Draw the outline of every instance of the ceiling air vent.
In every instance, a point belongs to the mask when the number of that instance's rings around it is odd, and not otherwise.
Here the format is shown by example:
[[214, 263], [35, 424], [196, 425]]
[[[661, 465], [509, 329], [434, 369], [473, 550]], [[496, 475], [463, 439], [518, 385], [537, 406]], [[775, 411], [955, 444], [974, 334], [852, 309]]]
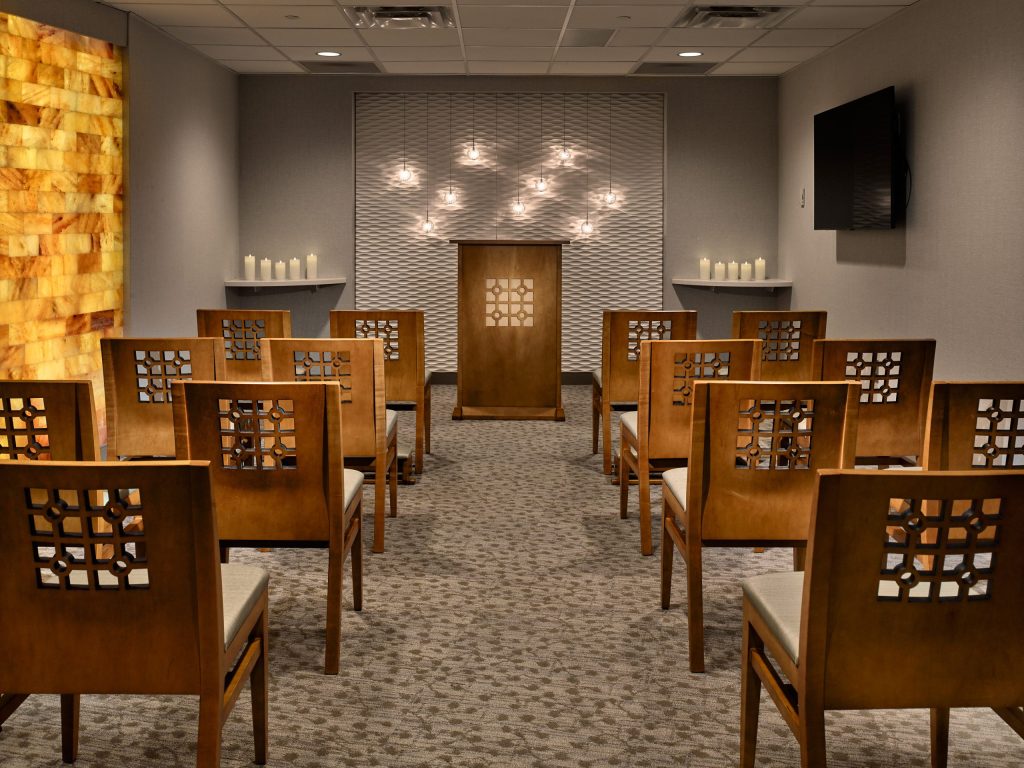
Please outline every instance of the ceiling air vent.
[[701, 75], [705, 74], [716, 66], [719, 62], [695, 63], [669, 63], [647, 62], [640, 65], [632, 74], [637, 75], [671, 76], [688, 75]]
[[797, 7], [785, 7], [766, 5], [748, 6], [728, 5], [697, 5], [688, 10], [675, 25], [677, 27], [694, 28], [741, 29], [773, 27], [797, 10]]
[[360, 29], [380, 29], [397, 30], [442, 28], [455, 27], [454, 21], [449, 8], [442, 6], [425, 6], [349, 6], [342, 9], [353, 27]]
[[382, 71], [374, 62], [337, 62], [303, 61], [298, 63], [310, 73], [315, 74], [344, 74], [349, 75], [378, 74]]

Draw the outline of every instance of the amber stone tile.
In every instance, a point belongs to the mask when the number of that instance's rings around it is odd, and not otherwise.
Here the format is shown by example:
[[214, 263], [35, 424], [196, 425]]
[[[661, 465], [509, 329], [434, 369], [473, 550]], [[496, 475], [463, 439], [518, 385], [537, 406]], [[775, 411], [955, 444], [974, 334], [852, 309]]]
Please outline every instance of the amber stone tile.
[[16, 236], [11, 236], [8, 241], [8, 248], [9, 256], [15, 258], [40, 255], [40, 244], [38, 235], [18, 235]]

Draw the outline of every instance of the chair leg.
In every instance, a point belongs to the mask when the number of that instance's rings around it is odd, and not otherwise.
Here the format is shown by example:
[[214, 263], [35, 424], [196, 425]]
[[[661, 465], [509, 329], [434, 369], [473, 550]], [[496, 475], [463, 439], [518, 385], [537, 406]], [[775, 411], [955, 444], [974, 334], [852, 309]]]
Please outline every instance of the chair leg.
[[763, 651], [763, 641], [754, 631], [749, 621], [744, 620], [741, 661], [742, 668], [741, 679], [740, 764], [740, 768], [754, 768], [760, 704], [761, 682], [752, 665], [752, 651]]
[[794, 571], [804, 571], [805, 567], [807, 550], [806, 546], [793, 547], [793, 567]]
[[661, 607], [666, 610], [670, 607], [674, 552], [674, 543], [668, 529], [670, 512], [663, 502], [661, 549], [661, 582], [660, 587]]
[[801, 761], [801, 768], [827, 768], [824, 711], [821, 706], [807, 706], [807, 701], [802, 701], [800, 709], [800, 718], [797, 730], [797, 736], [800, 743]]
[[948, 755], [950, 708], [933, 708], [930, 712], [931, 758], [931, 768], [946, 768]]
[[592, 453], [595, 454], [599, 451], [599, 441], [601, 409], [601, 393], [596, 382], [592, 382]]
[[423, 455], [425, 447], [424, 418], [425, 407], [421, 404], [416, 408], [415, 415], [415, 454], [415, 470], [417, 474], [422, 474], [423, 468]]
[[374, 519], [373, 552], [380, 553], [384, 551], [384, 530], [386, 475], [385, 462], [382, 458], [378, 458], [378, 467], [375, 471], [374, 486], [375, 490], [374, 499]]
[[602, 401], [601, 424], [603, 447], [603, 472], [606, 476], [612, 474], [612, 462], [611, 413], [610, 404]]
[[639, 462], [637, 467], [640, 525], [641, 555], [648, 556], [653, 555], [652, 536], [652, 524], [650, 502], [650, 469], [646, 462]]
[[430, 437], [431, 419], [431, 386], [428, 384], [425, 389], [424, 400], [424, 437], [425, 447], [424, 449], [426, 454], [431, 454], [431, 441]]
[[398, 499], [397, 495], [398, 485], [398, 461], [396, 456], [392, 463], [388, 474], [389, 482], [389, 487], [390, 515], [392, 518], [397, 517], [398, 511]]
[[210, 692], [201, 694], [200, 699], [196, 768], [219, 768], [220, 764], [223, 697], [223, 692], [217, 688]]
[[62, 757], [63, 763], [74, 763], [78, 756], [79, 730], [80, 696], [76, 694], [62, 694], [60, 697]]
[[687, 606], [690, 672], [701, 673], [705, 671], [705, 652], [703, 614], [702, 573], [702, 554], [699, 542], [690, 541], [696, 537], [688, 530], [687, 550], [685, 557], [687, 576]]
[[268, 618], [265, 610], [256, 626], [255, 631], [259, 636], [261, 644], [261, 653], [251, 672], [250, 684], [251, 694], [255, 763], [259, 765], [265, 765], [267, 761], [268, 735], [269, 726], [268, 685], [269, 681], [267, 656], [268, 652]]
[[28, 697], [27, 694], [4, 693], [0, 695], [0, 727], [7, 720]]
[[332, 539], [330, 543], [328, 569], [328, 585], [326, 623], [325, 675], [338, 675], [340, 660], [341, 605], [343, 588], [344, 564], [344, 556], [343, 541], [337, 541]]
[[230, 562], [230, 548], [226, 546], [220, 546], [220, 559], [221, 563], [226, 564]]
[[620, 442], [620, 455], [618, 463], [619, 472], [620, 496], [620, 519], [628, 519], [628, 504], [630, 468], [628, 463], [624, 458], [624, 451], [628, 450], [626, 446]]
[[363, 598], [363, 552], [361, 524], [362, 520], [362, 508], [361, 501], [354, 515], [353, 524], [357, 529], [353, 540], [350, 553], [353, 587], [353, 606], [355, 611], [361, 611]]

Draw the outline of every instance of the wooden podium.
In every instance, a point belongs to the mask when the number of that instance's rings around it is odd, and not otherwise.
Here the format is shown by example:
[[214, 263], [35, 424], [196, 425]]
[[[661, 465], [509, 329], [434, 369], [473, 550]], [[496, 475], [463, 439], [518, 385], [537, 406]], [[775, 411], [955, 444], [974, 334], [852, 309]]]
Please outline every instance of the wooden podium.
[[564, 421], [561, 394], [561, 248], [567, 240], [514, 241], [510, 240], [451, 240], [458, 245], [458, 350], [457, 399], [452, 419], [544, 419]]

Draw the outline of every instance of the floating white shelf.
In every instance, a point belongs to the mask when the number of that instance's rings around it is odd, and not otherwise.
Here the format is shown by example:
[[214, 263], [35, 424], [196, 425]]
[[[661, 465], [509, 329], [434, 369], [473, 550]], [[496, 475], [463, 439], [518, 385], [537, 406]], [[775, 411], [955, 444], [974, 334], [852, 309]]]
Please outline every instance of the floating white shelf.
[[316, 291], [319, 287], [333, 285], [343, 285], [347, 282], [345, 277], [322, 277], [324, 278], [292, 280], [249, 280], [239, 279], [225, 280], [225, 286], [229, 288], [249, 288], [253, 289], [270, 288], [288, 289], [311, 288]]
[[672, 285], [682, 285], [691, 287], [706, 288], [716, 291], [720, 289], [749, 290], [766, 290], [773, 293], [776, 289], [787, 289], [792, 287], [792, 281], [780, 279], [748, 280], [705, 280], [694, 278], [672, 278]]

